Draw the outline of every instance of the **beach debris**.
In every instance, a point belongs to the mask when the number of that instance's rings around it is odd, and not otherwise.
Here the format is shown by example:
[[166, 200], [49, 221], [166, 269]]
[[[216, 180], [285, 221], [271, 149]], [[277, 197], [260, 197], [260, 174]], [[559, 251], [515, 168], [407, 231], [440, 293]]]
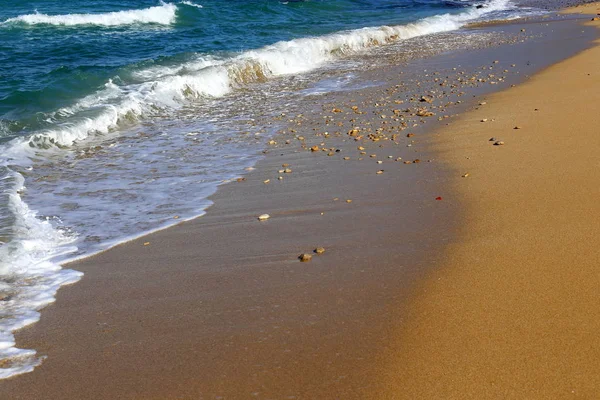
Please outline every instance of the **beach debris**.
[[324, 253], [325, 252], [325, 248], [323, 247], [317, 247], [314, 251], [314, 253], [319, 254], [319, 255]]
[[504, 141], [497, 141], [493, 144], [496, 146], [501, 146], [505, 144]]
[[147, 246], [150, 245], [150, 242], [145, 242], [144, 241], [143, 246]]
[[441, 198], [443, 197], [439, 196], [435, 198], [435, 200], [440, 201], [443, 199]]
[[264, 221], [270, 218], [270, 215], [268, 214], [260, 214], [262, 215], [258, 216], [258, 220], [260, 221]]
[[301, 262], [308, 262], [312, 260], [312, 255], [307, 253], [303, 253], [298, 257]]
[[422, 117], [426, 117], [433, 116], [436, 114], [424, 108], [421, 108], [416, 111], [416, 115]]

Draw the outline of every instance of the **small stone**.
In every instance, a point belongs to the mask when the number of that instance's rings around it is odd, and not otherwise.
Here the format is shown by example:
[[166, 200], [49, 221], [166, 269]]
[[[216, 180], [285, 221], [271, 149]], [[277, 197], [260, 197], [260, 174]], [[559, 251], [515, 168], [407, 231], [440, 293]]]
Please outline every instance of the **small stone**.
[[146, 246], [150, 245], [150, 242], [144, 242], [143, 245]]
[[414, 133], [409, 133], [405, 136], [408, 138], [415, 136], [414, 135]]
[[417, 159], [413, 160], [413, 163], [419, 163], [422, 161], [420, 159]]
[[521, 126], [515, 126], [514, 128], [515, 130], [522, 129]]
[[283, 178], [284, 177], [280, 176], [279, 175], [278, 180], [283, 180]]
[[264, 221], [270, 218], [270, 215], [268, 214], [263, 214], [258, 217], [259, 222], [260, 221]]
[[500, 146], [506, 144], [502, 141], [497, 141], [493, 144], [496, 146]]
[[281, 165], [283, 166], [281, 167], [286, 168], [290, 166], [290, 164], [286, 163], [285, 163]]
[[287, 173], [292, 173], [292, 170], [288, 168], [287, 168], [282, 172]]
[[410, 161], [405, 161], [402, 163], [407, 164], [412, 164], [412, 162]]
[[325, 252], [325, 248], [323, 247], [318, 247], [313, 251], [317, 254], [319, 254], [319, 255], [324, 253]]
[[262, 182], [265, 184], [266, 184], [270, 183], [270, 179], [267, 179]]
[[488, 140], [490, 141], [494, 141], [498, 140], [494, 137], [493, 137]]
[[236, 178], [238, 179], [235, 181], [239, 182], [242, 182], [246, 180], [246, 178], [242, 178], [244, 177], [240, 178]]
[[383, 174], [384, 172], [384, 170], [380, 170], [375, 173], [377, 174]]
[[461, 176], [464, 178], [465, 178], [469, 176], [471, 174], [468, 173], [466, 173]]
[[302, 254], [298, 257], [301, 262], [308, 262], [312, 260], [312, 255], [305, 253], [303, 254]]
[[311, 152], [316, 152], [320, 150], [319, 146], [315, 145], [316, 146], [313, 146], [310, 148]]
[[384, 162], [382, 161], [377, 161], [377, 164], [381, 164]]
[[352, 200], [351, 199], [347, 199], [346, 202], [347, 203], [352, 203]]
[[176, 219], [179, 219], [180, 217], [177, 215], [172, 218]]
[[486, 118], [482, 119], [481, 118], [481, 122], [486, 122], [489, 120]]
[[350, 157], [343, 157], [343, 160], [350, 160]]

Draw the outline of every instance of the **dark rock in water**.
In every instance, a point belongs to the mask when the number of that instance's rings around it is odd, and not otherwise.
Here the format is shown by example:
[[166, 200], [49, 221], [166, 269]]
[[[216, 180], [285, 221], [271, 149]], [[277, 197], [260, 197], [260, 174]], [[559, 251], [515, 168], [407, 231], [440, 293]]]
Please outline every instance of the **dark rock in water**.
[[480, 9], [485, 7], [482, 5], [477, 5], [476, 8], [479, 9]]

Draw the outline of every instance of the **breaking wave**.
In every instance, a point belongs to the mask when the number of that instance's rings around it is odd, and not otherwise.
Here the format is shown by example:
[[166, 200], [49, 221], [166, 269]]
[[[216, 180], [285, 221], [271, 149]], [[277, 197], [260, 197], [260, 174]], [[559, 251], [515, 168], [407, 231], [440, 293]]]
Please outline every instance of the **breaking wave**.
[[152, 24], [169, 25], [175, 22], [176, 16], [177, 6], [169, 3], [163, 3], [162, 5], [138, 10], [131, 10], [94, 14], [77, 14], [49, 15], [36, 12], [32, 14], [21, 15], [16, 17], [7, 19], [3, 24], [20, 23], [30, 25], [35, 25], [42, 24], [64, 26], [90, 25], [101, 26], [116, 26], [136, 24]]

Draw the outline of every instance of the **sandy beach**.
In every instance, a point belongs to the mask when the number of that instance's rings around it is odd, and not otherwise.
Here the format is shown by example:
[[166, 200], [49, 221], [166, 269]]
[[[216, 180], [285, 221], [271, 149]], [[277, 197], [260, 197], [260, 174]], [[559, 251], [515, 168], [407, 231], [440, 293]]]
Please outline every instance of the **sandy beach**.
[[[600, 326], [598, 292], [600, 288], [598, 236], [600, 232], [598, 203], [600, 174], [598, 152], [600, 142], [598, 123], [600, 96], [596, 88], [600, 81], [600, 48], [596, 47], [541, 72], [524, 85], [486, 98], [485, 104], [439, 132], [438, 152], [455, 172], [449, 201], [465, 206], [457, 241], [450, 244], [440, 259], [440, 267], [431, 272], [408, 309], [410, 315], [399, 327], [398, 346], [394, 355], [396, 366], [387, 374], [389, 391], [383, 398], [420, 398], [461, 399], [502, 398], [556, 399], [561, 398], [597, 398], [600, 394], [600, 341], [596, 334]], [[576, 8], [594, 15], [600, 13], [598, 4]]]
[[[513, 74], [511, 80], [526, 82], [495, 94], [458, 95], [467, 85], [438, 98], [418, 97], [412, 102], [396, 103], [394, 86], [383, 86], [317, 102], [303, 115], [285, 115], [289, 130], [274, 138], [265, 157], [245, 177], [220, 188], [205, 216], [124, 244], [69, 266], [85, 273], [83, 281], [59, 291], [56, 303], [44, 309], [40, 322], [17, 333], [17, 341], [48, 357], [34, 372], [0, 382], [0, 399], [403, 399], [597, 398], [600, 394], [600, 342], [599, 261], [599, 177], [600, 46], [584, 50], [600, 21], [589, 21], [600, 9], [595, 3], [573, 10], [590, 15], [573, 20], [525, 22], [513, 26], [517, 43], [523, 30], [544, 29], [564, 33], [563, 40], [539, 38], [535, 44], [485, 50], [485, 61], [475, 65], [467, 55], [435, 59], [450, 74], [454, 65], [470, 59], [472, 70], [486, 68], [486, 74]], [[531, 63], [550, 63], [549, 48], [556, 59], [579, 53], [526, 79]], [[413, 124], [430, 117], [437, 123], [399, 128], [401, 113]], [[444, 102], [465, 99], [454, 106], [464, 112], [456, 118]], [[311, 254], [311, 262], [299, 262], [299, 254]], [[323, 255], [312, 251], [324, 246]]]

